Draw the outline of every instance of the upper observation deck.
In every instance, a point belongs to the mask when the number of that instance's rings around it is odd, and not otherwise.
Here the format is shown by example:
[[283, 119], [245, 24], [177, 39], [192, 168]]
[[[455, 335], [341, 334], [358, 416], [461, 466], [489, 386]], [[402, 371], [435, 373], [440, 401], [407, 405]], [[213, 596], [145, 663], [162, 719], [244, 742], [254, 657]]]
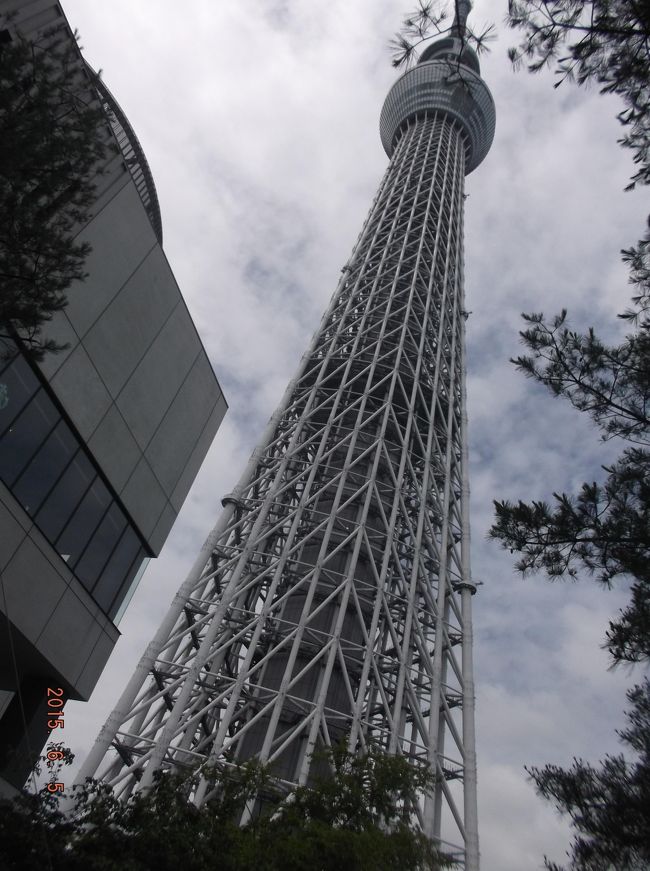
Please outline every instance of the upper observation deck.
[[417, 65], [403, 74], [393, 85], [384, 103], [380, 118], [380, 135], [386, 153], [391, 156], [402, 130], [414, 119], [437, 111], [445, 113], [460, 124], [465, 134], [466, 148], [466, 175], [475, 169], [485, 158], [493, 141], [496, 117], [493, 97], [480, 75], [480, 64], [475, 52], [460, 35], [450, 35], [434, 42], [423, 52]]

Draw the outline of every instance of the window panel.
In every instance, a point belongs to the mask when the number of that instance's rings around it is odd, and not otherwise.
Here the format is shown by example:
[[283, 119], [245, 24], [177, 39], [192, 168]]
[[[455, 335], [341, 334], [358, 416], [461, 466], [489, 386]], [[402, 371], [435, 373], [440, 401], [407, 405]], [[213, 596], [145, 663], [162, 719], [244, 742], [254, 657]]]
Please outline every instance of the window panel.
[[0, 362], [0, 478], [12, 491], [14, 495], [100, 606], [112, 619], [130, 595], [146, 554], [134, 529], [130, 526], [126, 515], [103, 481], [74, 431], [63, 417], [25, 358], [20, 354], [5, 365]]
[[108, 611], [108, 615], [117, 627], [130, 603], [151, 560], [142, 547], [138, 551], [135, 559], [126, 576], [118, 593]]
[[100, 478], [95, 477], [89, 489], [84, 496], [56, 542], [56, 546], [59, 552], [71, 567], [75, 566], [88, 541], [98, 526], [111, 501], [110, 494]]
[[[93, 596], [100, 606], [112, 617], [120, 601], [120, 596], [124, 593], [144, 557], [140, 542], [131, 528], [127, 528], [109, 562], [106, 566], [93, 592]], [[111, 606], [116, 602], [115, 608], [111, 611]]]
[[90, 539], [86, 548], [75, 568], [75, 573], [88, 589], [91, 590], [116, 546], [126, 526], [126, 519], [116, 503], [112, 503], [106, 514]]
[[43, 501], [78, 449], [78, 443], [65, 422], [61, 421], [41, 447], [16, 482], [13, 488], [14, 495], [30, 515], [34, 516]]
[[35, 519], [40, 529], [51, 542], [55, 542], [68, 521], [75, 511], [96, 475], [94, 468], [86, 456], [79, 451], [58, 482], [54, 490], [50, 494], [37, 514]]
[[55, 407], [41, 388], [5, 432], [0, 443], [0, 476], [6, 485], [11, 487], [42, 443], [47, 439], [60, 417]]
[[0, 433], [4, 433], [7, 428], [20, 412], [39, 387], [38, 380], [26, 361], [23, 357], [19, 356], [6, 366], [0, 375]]

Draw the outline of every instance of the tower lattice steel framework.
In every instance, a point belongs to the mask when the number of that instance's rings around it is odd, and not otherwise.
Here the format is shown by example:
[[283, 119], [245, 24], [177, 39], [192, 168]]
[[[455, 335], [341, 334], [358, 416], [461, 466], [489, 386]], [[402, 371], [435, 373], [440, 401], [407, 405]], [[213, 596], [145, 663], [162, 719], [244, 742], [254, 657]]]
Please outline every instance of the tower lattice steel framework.
[[[95, 775], [112, 784], [120, 796], [149, 783], [156, 769], [261, 758], [287, 787], [308, 783], [313, 749], [345, 739], [353, 751], [370, 743], [430, 765], [438, 775], [436, 787], [417, 810], [423, 830], [473, 870], [478, 868], [471, 599], [469, 549], [462, 229], [465, 176], [487, 155], [494, 133], [494, 106], [474, 53], [463, 40], [467, 5], [457, 16], [450, 36], [435, 41], [391, 89], [381, 114], [381, 135], [391, 162], [323, 321], [234, 492], [223, 499], [223, 512], [77, 778]], [[211, 794], [205, 780], [193, 798], [198, 804]]]

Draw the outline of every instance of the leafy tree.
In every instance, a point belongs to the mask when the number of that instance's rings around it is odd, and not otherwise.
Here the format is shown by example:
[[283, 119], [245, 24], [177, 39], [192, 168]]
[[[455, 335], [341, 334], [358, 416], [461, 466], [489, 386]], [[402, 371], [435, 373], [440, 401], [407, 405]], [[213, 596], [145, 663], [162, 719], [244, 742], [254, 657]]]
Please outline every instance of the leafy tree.
[[516, 67], [526, 60], [529, 71], [534, 72], [553, 65], [558, 79], [556, 87], [567, 79], [576, 81], [578, 85], [594, 82], [601, 86], [601, 92], [617, 94], [622, 100], [624, 107], [617, 117], [626, 130], [620, 144], [633, 150], [633, 158], [638, 167], [630, 185], [650, 182], [650, 6], [645, 2], [634, 0], [508, 0], [508, 25], [523, 32], [521, 42], [508, 53]]
[[[417, 8], [404, 18], [401, 28], [389, 42], [389, 46], [392, 56], [392, 64], [395, 68], [408, 67], [417, 60], [420, 46], [431, 38], [447, 35], [453, 32], [469, 44], [479, 53], [485, 51], [489, 42], [494, 38], [494, 25], [488, 25], [479, 30], [467, 25], [460, 32], [448, 23], [449, 17], [445, 7], [430, 0], [418, 0]], [[466, 14], [469, 7], [469, 0], [455, 0], [453, 7], [457, 17], [461, 13]]]
[[[580, 85], [599, 85], [601, 92], [619, 95], [624, 106], [616, 116], [624, 128], [624, 134], [618, 141], [623, 147], [631, 149], [636, 169], [626, 190], [633, 189], [637, 183], [650, 184], [650, 4], [634, 0], [509, 0], [507, 21], [510, 27], [520, 31], [522, 36], [520, 43], [508, 51], [515, 69], [525, 63], [529, 72], [535, 73], [552, 66], [557, 77], [555, 88], [567, 81], [573, 81]], [[650, 307], [650, 229], [637, 245], [623, 251], [623, 260], [629, 263], [631, 283], [636, 286], [633, 307], [621, 316], [637, 322], [640, 315], [646, 315]]]
[[[430, 773], [412, 768], [402, 757], [391, 757], [372, 751], [359, 757], [337, 747], [323, 758], [325, 772], [308, 788], [299, 788], [284, 802], [267, 770], [251, 763], [230, 771], [228, 775], [214, 771], [215, 785], [210, 799], [197, 809], [188, 799], [192, 781], [176, 775], [158, 775], [151, 790], [137, 793], [126, 801], [119, 801], [108, 786], [91, 781], [75, 794], [76, 812], [67, 818], [57, 810], [56, 799], [45, 791], [36, 796], [25, 795], [12, 804], [5, 802], [0, 809], [0, 866], [8, 871], [42, 868], [46, 849], [53, 871], [176, 871], [180, 866], [189, 871], [206, 871], [218, 865], [220, 871], [308, 871], [318, 870], [381, 871], [391, 869], [438, 869], [450, 864], [410, 822], [410, 810], [420, 790], [433, 785]], [[245, 807], [258, 810], [246, 826], [237, 825]]]
[[339, 747], [326, 756], [332, 771], [317, 778], [310, 788], [301, 788], [272, 816], [263, 822], [259, 832], [259, 844], [268, 860], [268, 869], [291, 869], [309, 871], [316, 867], [327, 871], [375, 869], [433, 869], [449, 865], [420, 831], [413, 828], [410, 819], [411, 808], [417, 803], [417, 793], [432, 786], [433, 778], [429, 772], [410, 766], [403, 757], [389, 756], [373, 751], [358, 757]]
[[113, 147], [102, 110], [77, 47], [64, 28], [50, 30], [34, 43], [7, 29], [0, 31], [0, 304], [0, 338], [20, 336], [25, 346], [39, 360], [45, 353], [65, 347], [43, 337], [41, 327], [66, 305], [66, 291], [74, 280], [84, 280], [84, 264], [91, 247], [74, 239], [81, 226], [90, 219], [90, 209], [95, 197], [95, 181]]
[[607, 468], [604, 482], [585, 482], [578, 494], [555, 493], [553, 505], [540, 501], [529, 503], [495, 502], [496, 519], [489, 535], [521, 556], [516, 566], [521, 573], [544, 570], [550, 578], [575, 577], [582, 568], [607, 587], [620, 576], [631, 581], [629, 605], [610, 624], [606, 642], [614, 662], [637, 662], [650, 658], [650, 449], [650, 331], [646, 322], [617, 346], [607, 347], [590, 328], [584, 335], [570, 330], [566, 325], [566, 311], [547, 324], [541, 314], [524, 316], [530, 326], [520, 336], [533, 355], [517, 357], [513, 362], [526, 375], [549, 388], [553, 394], [564, 396], [579, 410], [588, 413], [601, 430], [604, 438], [620, 437], [629, 444], [615, 463]]
[[[520, 335], [530, 353], [512, 361], [522, 372], [591, 417], [605, 439], [621, 439], [625, 445], [616, 462], [606, 468], [603, 482], [585, 482], [577, 494], [553, 493], [553, 503], [495, 502], [496, 520], [489, 534], [520, 556], [517, 567], [522, 573], [544, 570], [549, 578], [576, 577], [583, 570], [608, 587], [616, 578], [629, 583], [629, 603], [609, 625], [606, 644], [614, 663], [649, 661], [650, 650], [650, 232], [636, 246], [621, 252], [630, 269], [630, 281], [635, 288], [632, 307], [621, 315], [634, 330], [618, 345], [608, 346], [590, 329], [585, 333], [573, 332], [566, 324], [566, 311], [547, 322], [541, 314], [525, 315], [528, 326]], [[625, 129], [619, 144], [631, 150], [636, 170], [627, 189], [650, 182], [650, 5], [632, 0], [509, 0], [508, 23], [522, 33], [522, 41], [509, 54], [516, 67], [525, 60], [531, 73], [553, 65], [558, 83], [573, 79], [579, 85], [597, 83], [603, 93], [618, 94], [624, 105], [617, 117]], [[646, 682], [628, 693], [630, 728], [619, 735], [638, 755], [633, 765], [622, 756], [608, 757], [597, 768], [577, 759], [570, 770], [551, 765], [529, 771], [541, 795], [554, 802], [571, 820], [575, 834], [569, 859], [574, 871], [639, 871], [650, 866], [650, 685]], [[547, 869], [560, 871], [560, 867], [547, 861]]]
[[[623, 755], [609, 756], [596, 768], [578, 759], [568, 771], [550, 764], [542, 769], [533, 768], [529, 771], [541, 796], [554, 802], [560, 811], [569, 815], [576, 833], [569, 856], [572, 870], [579, 871], [645, 871], [650, 865], [650, 825], [648, 821], [650, 804], [650, 682], [646, 681], [626, 694], [633, 707], [626, 714], [630, 726], [619, 733], [621, 740], [634, 752], [636, 759], [631, 764]], [[548, 871], [563, 871], [562, 867], [546, 860]]]

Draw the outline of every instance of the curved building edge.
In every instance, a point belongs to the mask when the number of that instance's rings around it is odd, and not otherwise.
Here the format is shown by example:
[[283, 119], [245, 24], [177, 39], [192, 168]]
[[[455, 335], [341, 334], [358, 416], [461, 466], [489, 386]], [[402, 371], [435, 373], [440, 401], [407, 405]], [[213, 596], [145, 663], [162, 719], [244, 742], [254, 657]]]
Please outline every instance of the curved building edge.
[[85, 65], [90, 75], [121, 151], [124, 160], [133, 180], [143, 205], [151, 223], [159, 243], [163, 245], [162, 222], [158, 198], [153, 177], [143, 149], [136, 134], [115, 97], [95, 70], [84, 60]]

